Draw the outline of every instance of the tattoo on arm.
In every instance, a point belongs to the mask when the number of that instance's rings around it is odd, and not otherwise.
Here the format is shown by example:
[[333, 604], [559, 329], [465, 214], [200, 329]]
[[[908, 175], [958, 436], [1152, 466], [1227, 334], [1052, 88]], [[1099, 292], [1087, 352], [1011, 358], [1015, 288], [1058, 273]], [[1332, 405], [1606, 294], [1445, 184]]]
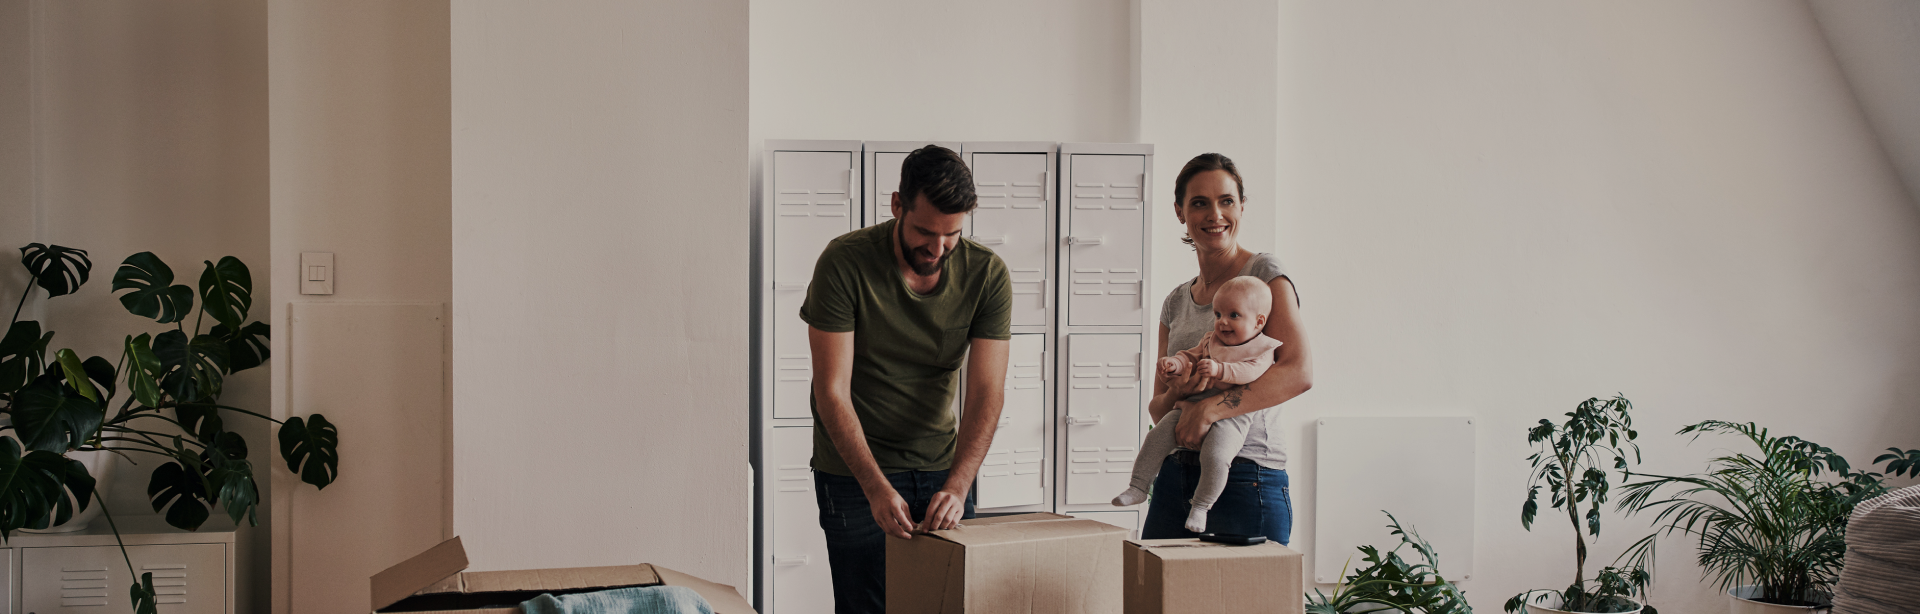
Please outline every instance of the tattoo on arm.
[[1231, 409], [1236, 409], [1241, 405], [1244, 387], [1235, 387], [1223, 393], [1220, 403]]

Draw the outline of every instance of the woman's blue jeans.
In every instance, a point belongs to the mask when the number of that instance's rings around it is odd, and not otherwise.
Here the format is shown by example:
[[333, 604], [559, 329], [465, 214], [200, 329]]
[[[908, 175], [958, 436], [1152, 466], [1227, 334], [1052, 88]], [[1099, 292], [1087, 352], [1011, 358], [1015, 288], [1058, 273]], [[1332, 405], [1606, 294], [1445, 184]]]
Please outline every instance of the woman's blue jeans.
[[[1216, 534], [1245, 535], [1263, 535], [1275, 543], [1290, 544], [1292, 517], [1288, 472], [1248, 463], [1236, 463], [1230, 466], [1226, 488], [1208, 514], [1208, 532]], [[1190, 509], [1189, 504], [1199, 480], [1200, 468], [1169, 458], [1163, 463], [1154, 483], [1147, 516], [1140, 534], [1145, 539], [1189, 538], [1198, 536], [1184, 527]]]

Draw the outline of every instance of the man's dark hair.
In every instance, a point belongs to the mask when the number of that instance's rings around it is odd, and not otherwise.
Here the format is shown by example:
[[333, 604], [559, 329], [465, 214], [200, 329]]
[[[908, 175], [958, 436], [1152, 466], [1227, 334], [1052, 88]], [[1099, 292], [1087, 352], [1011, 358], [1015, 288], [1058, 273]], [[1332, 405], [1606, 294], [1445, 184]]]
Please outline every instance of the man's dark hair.
[[928, 145], [912, 152], [903, 161], [898, 190], [905, 209], [911, 211], [918, 196], [922, 196], [943, 214], [965, 213], [974, 209], [978, 201], [971, 172], [960, 155], [949, 149], [936, 145]]

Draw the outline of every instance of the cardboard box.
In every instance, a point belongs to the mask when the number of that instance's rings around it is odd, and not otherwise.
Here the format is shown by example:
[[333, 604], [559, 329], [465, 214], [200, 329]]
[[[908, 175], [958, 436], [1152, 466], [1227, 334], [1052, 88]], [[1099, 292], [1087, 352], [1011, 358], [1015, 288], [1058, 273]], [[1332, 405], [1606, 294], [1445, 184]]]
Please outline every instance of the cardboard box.
[[1233, 546], [1190, 539], [1164, 539], [1160, 540], [1129, 540], [1124, 543], [1125, 609], [1126, 614], [1300, 614], [1304, 612], [1302, 553], [1271, 541], [1252, 546]]
[[543, 593], [566, 594], [628, 587], [669, 585], [690, 588], [707, 600], [716, 614], [756, 614], [749, 603], [734, 588], [654, 565], [644, 564], [624, 566], [486, 572], [465, 572], [469, 562], [459, 537], [455, 537], [371, 577], [372, 612], [434, 612], [444, 614], [520, 614], [519, 604]]
[[1119, 548], [1129, 531], [1113, 525], [1051, 513], [1036, 513], [964, 521], [955, 529], [915, 535], [911, 540], [887, 538], [887, 611], [891, 614], [971, 614], [1017, 612], [1025, 614], [1106, 614], [1120, 611], [1121, 601]]

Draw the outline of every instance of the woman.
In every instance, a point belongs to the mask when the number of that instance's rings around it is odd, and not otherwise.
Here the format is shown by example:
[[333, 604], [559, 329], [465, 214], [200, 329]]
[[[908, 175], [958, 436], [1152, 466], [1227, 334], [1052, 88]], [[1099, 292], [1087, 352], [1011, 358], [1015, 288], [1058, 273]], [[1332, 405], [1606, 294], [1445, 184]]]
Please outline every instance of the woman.
[[1278, 405], [1311, 388], [1310, 355], [1292, 283], [1272, 254], [1255, 254], [1236, 242], [1245, 200], [1243, 182], [1230, 158], [1211, 152], [1189, 160], [1175, 181], [1174, 213], [1187, 230], [1185, 241], [1197, 252], [1200, 275], [1175, 289], [1164, 302], [1159, 333], [1159, 356], [1194, 347], [1213, 325], [1212, 299], [1219, 286], [1234, 277], [1251, 275], [1268, 284], [1274, 302], [1263, 334], [1284, 343], [1276, 351], [1275, 363], [1258, 380], [1194, 402], [1185, 399], [1208, 388], [1212, 382], [1203, 375], [1171, 376], [1159, 372], [1148, 411], [1156, 423], [1174, 408], [1183, 412], [1175, 433], [1181, 448], [1163, 465], [1154, 483], [1153, 496], [1141, 536], [1148, 539], [1194, 537], [1183, 525], [1200, 473], [1196, 454], [1213, 422], [1243, 414], [1265, 412], [1264, 419], [1257, 419], [1230, 470], [1227, 487], [1208, 515], [1208, 533], [1263, 536], [1285, 545], [1290, 542], [1292, 512]]

